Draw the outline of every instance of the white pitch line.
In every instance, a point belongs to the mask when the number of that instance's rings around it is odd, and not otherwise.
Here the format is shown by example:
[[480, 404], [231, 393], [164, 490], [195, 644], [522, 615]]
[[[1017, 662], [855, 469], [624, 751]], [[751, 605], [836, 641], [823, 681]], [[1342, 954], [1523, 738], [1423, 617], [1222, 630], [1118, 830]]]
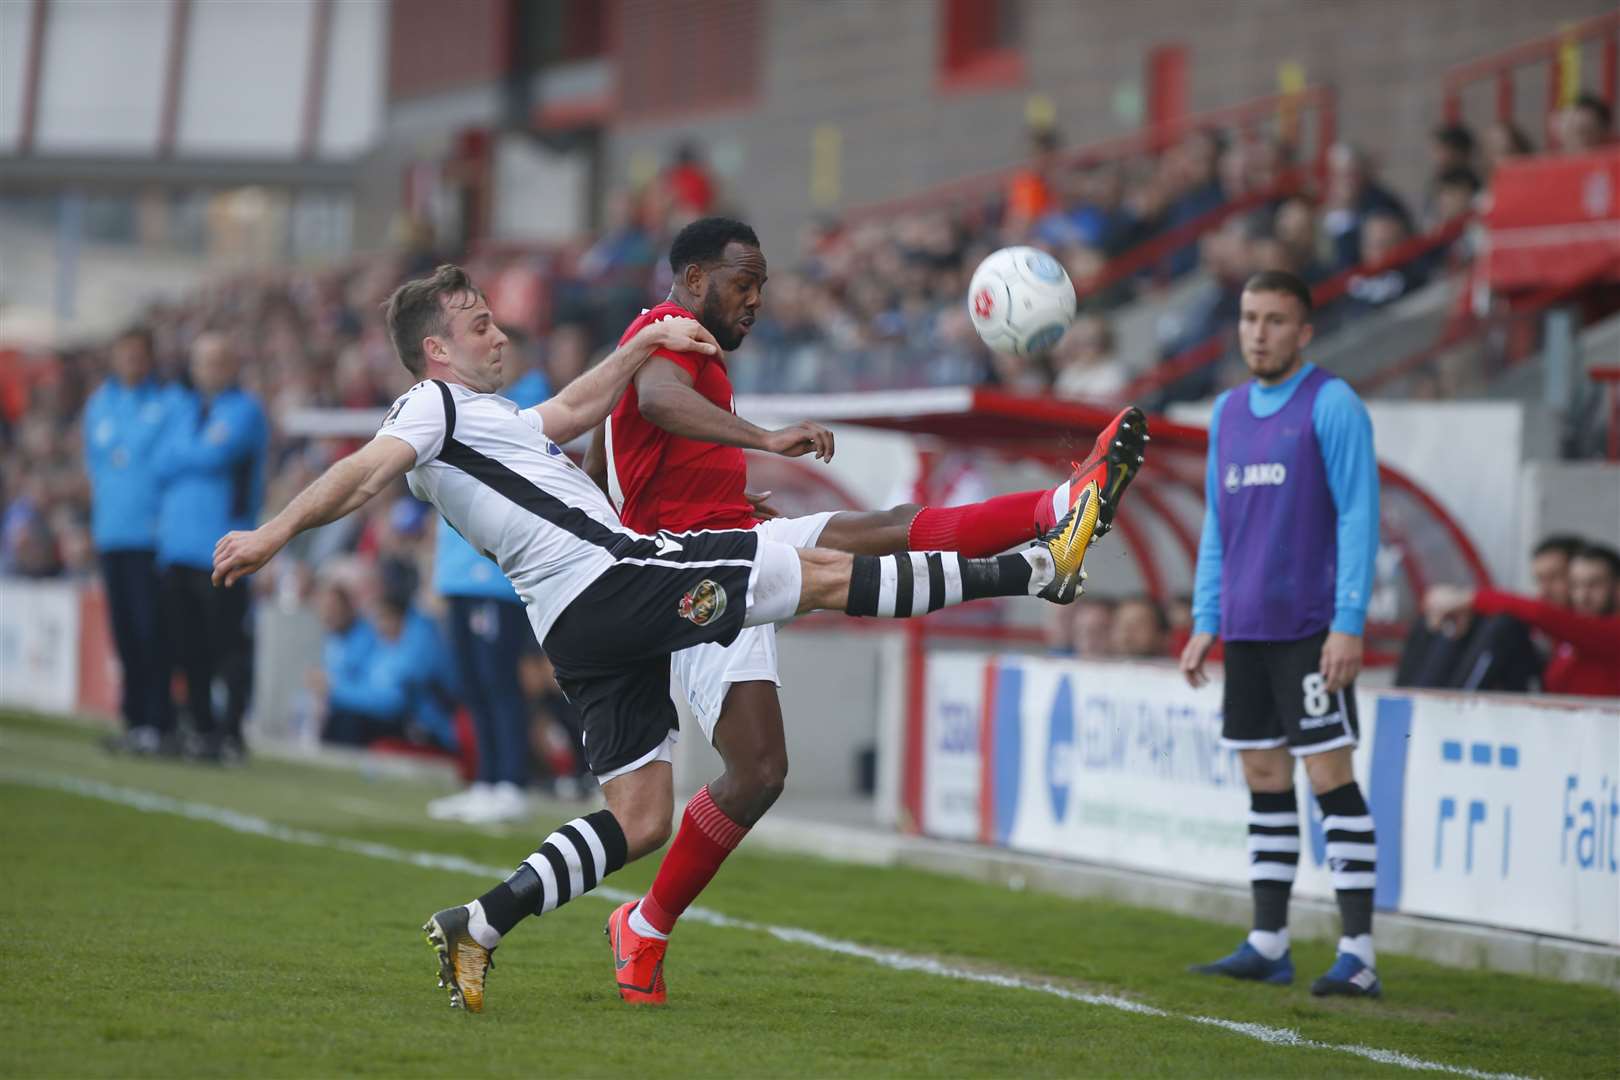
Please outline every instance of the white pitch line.
[[[1437, 1072], [1483, 1080], [1528, 1080], [1516, 1074], [1490, 1072], [1418, 1058], [1396, 1051], [1357, 1045], [1326, 1043], [1304, 1037], [1294, 1030], [1200, 1015], [1176, 1013], [1113, 995], [1079, 991], [1044, 981], [959, 967], [931, 958], [867, 946], [798, 928], [777, 926], [733, 918], [701, 907], [689, 907], [681, 918], [717, 927], [766, 933], [784, 942], [870, 961], [885, 968], [1049, 995], [1065, 1000], [1131, 1013], [1211, 1026], [1271, 1045], [1338, 1052], [1413, 1071]], [[75, 777], [0, 770], [0, 780], [92, 798], [146, 812], [166, 814], [217, 825], [232, 831], [299, 845], [329, 849], [423, 868], [463, 873], [484, 878], [505, 878], [510, 868], [487, 865], [453, 855], [417, 851], [283, 826], [266, 819], [220, 807]], [[599, 888], [590, 895], [618, 904], [640, 896], [613, 888]]]

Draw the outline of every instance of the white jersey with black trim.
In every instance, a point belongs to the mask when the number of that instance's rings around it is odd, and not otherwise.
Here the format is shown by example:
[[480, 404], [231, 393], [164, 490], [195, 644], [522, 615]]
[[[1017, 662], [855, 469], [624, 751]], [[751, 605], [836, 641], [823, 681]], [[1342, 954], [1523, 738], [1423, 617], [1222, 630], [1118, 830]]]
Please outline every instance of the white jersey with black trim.
[[411, 388], [391, 407], [376, 437], [395, 437], [414, 448], [417, 463], [406, 476], [412, 494], [433, 504], [462, 537], [497, 563], [524, 601], [537, 638], [543, 642], [553, 622], [577, 595], [635, 545], [638, 535], [626, 527], [596, 484], [545, 434], [539, 414], [498, 395], [478, 393], [460, 385], [429, 379]]

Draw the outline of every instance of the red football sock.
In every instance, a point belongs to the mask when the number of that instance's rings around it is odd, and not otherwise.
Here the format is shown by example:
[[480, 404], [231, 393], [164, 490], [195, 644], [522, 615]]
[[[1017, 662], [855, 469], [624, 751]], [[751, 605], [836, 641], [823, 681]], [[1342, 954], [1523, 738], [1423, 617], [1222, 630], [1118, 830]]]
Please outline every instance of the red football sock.
[[1029, 491], [996, 497], [980, 503], [948, 508], [925, 507], [913, 520], [908, 535], [909, 549], [921, 551], [954, 551], [968, 557], [988, 557], [1033, 540], [1052, 526], [1051, 491]]
[[651, 888], [640, 904], [640, 915], [659, 932], [668, 936], [679, 917], [712, 879], [722, 863], [748, 832], [748, 828], [731, 821], [713, 801], [706, 785], [687, 805], [677, 835], [661, 864]]

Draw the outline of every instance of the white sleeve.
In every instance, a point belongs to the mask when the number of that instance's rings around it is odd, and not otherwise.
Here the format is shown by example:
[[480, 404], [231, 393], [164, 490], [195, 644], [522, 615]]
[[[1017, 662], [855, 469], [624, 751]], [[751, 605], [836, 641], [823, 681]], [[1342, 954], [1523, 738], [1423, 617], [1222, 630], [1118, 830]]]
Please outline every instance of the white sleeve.
[[382, 423], [378, 435], [396, 438], [410, 445], [416, 454], [416, 465], [420, 466], [436, 457], [443, 447], [447, 429], [446, 407], [441, 389], [434, 382], [423, 382], [415, 386], [393, 404]]

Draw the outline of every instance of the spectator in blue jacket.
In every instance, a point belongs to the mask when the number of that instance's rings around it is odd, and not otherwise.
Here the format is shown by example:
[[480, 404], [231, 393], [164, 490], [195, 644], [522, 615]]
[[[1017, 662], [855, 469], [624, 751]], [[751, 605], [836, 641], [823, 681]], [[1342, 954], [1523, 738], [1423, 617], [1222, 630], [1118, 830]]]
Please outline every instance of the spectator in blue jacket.
[[[490, 823], [519, 819], [529, 812], [527, 791], [530, 781], [529, 713], [519, 675], [520, 656], [536, 645], [521, 602], [496, 564], [475, 549], [440, 517], [435, 549], [434, 588], [448, 602], [448, 629], [453, 658], [476, 735], [478, 767], [474, 783], [466, 791], [431, 801], [427, 811], [435, 819]], [[533, 407], [550, 396], [547, 380], [539, 370], [531, 369], [506, 388], [504, 395], [522, 408]]]
[[441, 636], [433, 621], [410, 604], [409, 590], [385, 585], [372, 607], [369, 631], [364, 621], [353, 617], [345, 629], [334, 629], [344, 622], [341, 618], [326, 619], [329, 632], [325, 655], [328, 709], [323, 739], [328, 742], [362, 746], [382, 737], [396, 737], [450, 751], [457, 747], [452, 718], [456, 686]]
[[310, 676], [311, 689], [324, 706], [325, 716], [323, 739], [335, 742], [365, 742], [368, 719], [364, 713], [348, 712], [333, 702], [334, 688], [340, 696], [349, 688], [366, 685], [370, 678], [372, 659], [377, 647], [377, 635], [371, 625], [360, 617], [347, 585], [327, 575], [319, 582], [314, 598], [314, 605], [324, 628], [321, 668]]
[[113, 638], [122, 669], [121, 710], [125, 731], [105, 743], [112, 750], [148, 754], [168, 748], [173, 719], [168, 687], [169, 659], [164, 647], [156, 557], [159, 488], [153, 460], [155, 447], [164, 432], [172, 391], [155, 377], [152, 339], [149, 330], [135, 326], [116, 338], [110, 352], [112, 375], [89, 397], [82, 421], [85, 463], [91, 489], [91, 532], [103, 577]]
[[[251, 690], [252, 642], [248, 589], [244, 583], [217, 589], [210, 583], [214, 546], [226, 532], [255, 527], [263, 496], [268, 427], [260, 402], [237, 386], [237, 361], [228, 339], [217, 333], [202, 333], [193, 344], [190, 371], [193, 388], [176, 392], [155, 461], [160, 486], [157, 559], [162, 575], [165, 618], [172, 634], [175, 659], [186, 677], [188, 708], [193, 735], [188, 751], [203, 760], [239, 762], [245, 751], [240, 728]], [[223, 678], [226, 690], [226, 709], [217, 724], [211, 688], [216, 677]]]

